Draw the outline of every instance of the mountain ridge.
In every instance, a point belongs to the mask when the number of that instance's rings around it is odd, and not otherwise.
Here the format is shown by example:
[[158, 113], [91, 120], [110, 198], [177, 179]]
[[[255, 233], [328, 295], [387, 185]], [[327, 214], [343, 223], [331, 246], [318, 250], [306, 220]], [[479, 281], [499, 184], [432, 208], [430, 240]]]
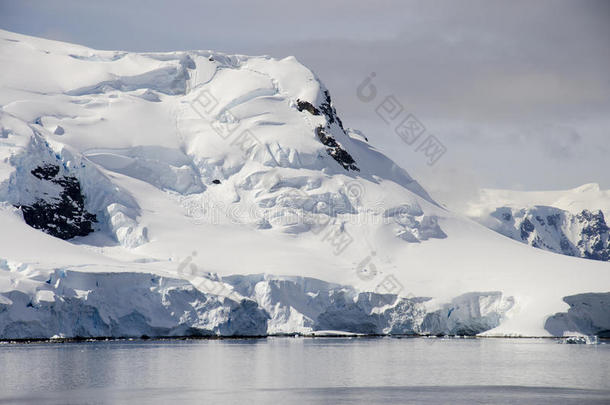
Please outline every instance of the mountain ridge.
[[[514, 243], [469, 219], [440, 207], [419, 183], [340, 119], [327, 89], [314, 74], [294, 58], [251, 57], [206, 51], [147, 53], [103, 51], [0, 31], [0, 58], [4, 73], [0, 79], [0, 229], [0, 337], [46, 336], [109, 333], [116, 324], [120, 335], [185, 334], [239, 335], [331, 329], [370, 333], [442, 333], [546, 335], [545, 319], [566, 309], [563, 297], [586, 293], [603, 293], [610, 280], [607, 263], [577, 262]], [[23, 207], [40, 200], [48, 202], [38, 212], [67, 212], [50, 202], [76, 203], [74, 212], [47, 223], [48, 230], [87, 214], [96, 216], [88, 235], [59, 239], [26, 225]], [[319, 290], [292, 295], [289, 291], [307, 288], [299, 281], [286, 282], [288, 276], [315, 280]], [[77, 179], [83, 200], [67, 192], [69, 184], [57, 184], [56, 179]], [[82, 330], [74, 325], [81, 311], [100, 314]], [[136, 296], [118, 299], [110, 293], [115, 282], [128, 294], [130, 284]], [[142, 309], [137, 300], [143, 293], [159, 314]], [[62, 313], [70, 315], [59, 323], [47, 321], [50, 313]], [[136, 285], [150, 279], [150, 295]], [[45, 194], [40, 182], [47, 182], [55, 197]], [[245, 295], [239, 292], [240, 283], [250, 283]], [[230, 318], [240, 329], [224, 328]], [[572, 276], [577, 269], [585, 275], [573, 281]]]

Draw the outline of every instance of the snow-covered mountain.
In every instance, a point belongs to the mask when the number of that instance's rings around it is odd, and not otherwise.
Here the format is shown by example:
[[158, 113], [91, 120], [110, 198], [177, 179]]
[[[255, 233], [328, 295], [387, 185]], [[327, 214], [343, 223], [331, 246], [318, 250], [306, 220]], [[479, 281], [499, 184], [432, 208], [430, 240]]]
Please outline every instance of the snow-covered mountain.
[[[605, 220], [610, 210], [610, 192], [600, 190], [598, 184], [588, 184], [575, 189], [562, 192], [519, 192], [503, 190], [482, 190], [479, 199], [471, 204], [469, 214], [484, 225], [504, 235], [537, 248], [572, 256], [604, 261], [610, 261], [610, 228]], [[587, 204], [597, 204], [597, 211], [592, 211], [586, 208]]]
[[610, 327], [606, 318], [610, 273], [609, 264], [549, 254], [514, 242], [461, 215], [442, 209], [409, 174], [368, 143], [375, 143], [341, 121], [328, 90], [315, 75], [294, 58], [249, 57], [206, 51], [147, 53], [103, 51], [0, 31], [0, 339], [63, 336], [137, 336], [306, 334], [336, 331], [359, 333], [538, 335], [575, 332], [604, 334]]

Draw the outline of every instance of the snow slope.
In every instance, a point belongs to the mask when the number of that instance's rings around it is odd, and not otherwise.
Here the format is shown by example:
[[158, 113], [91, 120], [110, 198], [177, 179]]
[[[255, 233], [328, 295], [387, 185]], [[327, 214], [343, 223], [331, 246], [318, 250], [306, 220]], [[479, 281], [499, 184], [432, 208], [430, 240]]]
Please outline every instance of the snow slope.
[[359, 132], [344, 127], [332, 103], [330, 93], [315, 75], [294, 58], [249, 57], [206, 51], [143, 53], [103, 51], [0, 31], [0, 328], [0, 338], [71, 336], [247, 335], [301, 333], [329, 330], [360, 333], [547, 335], [562, 328], [545, 326], [546, 319], [569, 308], [562, 298], [582, 293], [606, 293], [610, 284], [609, 263], [586, 261], [536, 250], [510, 240], [469, 219], [441, 208], [409, 174], [374, 148]]

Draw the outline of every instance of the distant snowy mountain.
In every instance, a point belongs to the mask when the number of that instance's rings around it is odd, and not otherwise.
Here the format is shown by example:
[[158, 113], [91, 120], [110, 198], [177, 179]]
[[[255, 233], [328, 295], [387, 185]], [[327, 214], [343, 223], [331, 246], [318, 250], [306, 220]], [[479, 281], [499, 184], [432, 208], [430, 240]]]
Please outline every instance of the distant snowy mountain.
[[[473, 217], [486, 226], [504, 235], [534, 247], [566, 255], [610, 262], [610, 230], [604, 212], [608, 213], [610, 206], [610, 192], [601, 191], [595, 183], [564, 192], [513, 192], [498, 190], [482, 190], [480, 201], [473, 203], [469, 211]], [[597, 212], [582, 208], [588, 204], [599, 203]], [[536, 204], [552, 204], [552, 206]]]
[[595, 211], [600, 210], [603, 212], [605, 217], [610, 217], [610, 190], [601, 190], [599, 185], [595, 183], [591, 183], [569, 190], [543, 191], [523, 191], [492, 189], [482, 189], [479, 194], [478, 198], [470, 202], [469, 211], [469, 215], [477, 216], [483, 210], [487, 209], [491, 206], [497, 206], [502, 205], [520, 207], [537, 205], [544, 206], [550, 206], [576, 214], [585, 210]]
[[[328, 90], [313, 73], [293, 58], [250, 57], [206, 51], [147, 53], [104, 51], [0, 31], [0, 334], [0, 339], [107, 336], [263, 335], [302, 333], [549, 335], [559, 333], [604, 334], [610, 327], [604, 314], [610, 282], [609, 264], [554, 255], [518, 244], [461, 215], [445, 210], [405, 171], [372, 146], [364, 136], [341, 121]], [[602, 222], [591, 213], [591, 220], [578, 228], [583, 236], [593, 228], [581, 251], [595, 251]], [[512, 226], [521, 229], [520, 214], [511, 211]], [[536, 228], [536, 236], [551, 232], [546, 218], [545, 228]]]

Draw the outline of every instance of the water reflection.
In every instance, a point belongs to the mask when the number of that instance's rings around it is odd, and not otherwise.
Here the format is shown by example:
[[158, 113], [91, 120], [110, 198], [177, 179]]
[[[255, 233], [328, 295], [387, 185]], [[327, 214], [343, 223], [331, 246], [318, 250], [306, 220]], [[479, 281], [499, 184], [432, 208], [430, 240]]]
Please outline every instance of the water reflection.
[[162, 403], [173, 402], [254, 403], [398, 403], [427, 401], [431, 403], [466, 403], [476, 400], [497, 403], [549, 403], [553, 400], [563, 403], [604, 402], [610, 397], [610, 345], [561, 345], [546, 339], [413, 339], [372, 338], [271, 338], [265, 339], [133, 341], [95, 342], [58, 344], [0, 344], [0, 403]]

